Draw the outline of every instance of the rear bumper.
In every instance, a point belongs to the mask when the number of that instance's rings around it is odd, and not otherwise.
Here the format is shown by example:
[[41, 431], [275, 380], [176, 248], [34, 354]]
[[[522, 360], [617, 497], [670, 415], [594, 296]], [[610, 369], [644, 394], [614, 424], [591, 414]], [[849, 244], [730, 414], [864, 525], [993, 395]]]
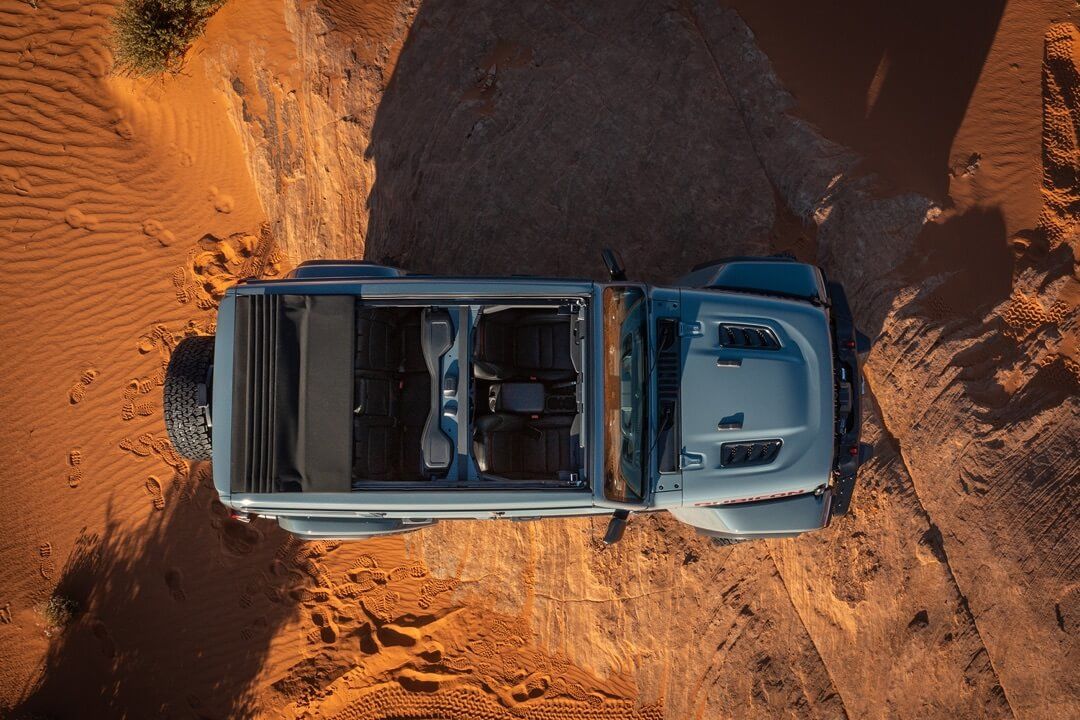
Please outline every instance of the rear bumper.
[[850, 506], [859, 467], [869, 457], [869, 448], [860, 444], [863, 382], [859, 357], [860, 348], [860, 335], [856, 329], [845, 291], [839, 283], [827, 282], [830, 305], [830, 320], [833, 344], [834, 388], [836, 406], [834, 436], [833, 482], [829, 516], [846, 514]]

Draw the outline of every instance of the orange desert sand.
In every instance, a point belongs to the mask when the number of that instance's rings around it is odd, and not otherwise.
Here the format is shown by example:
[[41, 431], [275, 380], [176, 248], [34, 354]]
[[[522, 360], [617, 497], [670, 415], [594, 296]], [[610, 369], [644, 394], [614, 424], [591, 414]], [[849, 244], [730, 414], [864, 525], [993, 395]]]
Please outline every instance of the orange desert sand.
[[[0, 468], [0, 716], [16, 718], [665, 719], [704, 718], [1080, 718], [1080, 310], [1079, 12], [1073, 0], [898, 2], [757, 0], [656, 2], [300, 0], [229, 0], [191, 50], [180, 75], [142, 81], [114, 75], [108, 37], [112, 4], [71, 0], [4, 0], [0, 5]], [[431, 273], [528, 273], [601, 277], [600, 247], [618, 247], [634, 276], [662, 283], [709, 257], [787, 251], [820, 265], [847, 286], [861, 328], [877, 341], [867, 363], [867, 431], [877, 453], [861, 474], [851, 513], [818, 534], [724, 548], [662, 515], [635, 517], [619, 545], [602, 547], [603, 520], [445, 523], [407, 536], [358, 543], [296, 542], [267, 520], [236, 524], [215, 497], [207, 465], [185, 463], [166, 441], [159, 398], [163, 369], [178, 338], [213, 331], [217, 299], [239, 276], [278, 276], [305, 258], [366, 257]], [[55, 592], [79, 604], [66, 628], [49, 627], [41, 608]]]

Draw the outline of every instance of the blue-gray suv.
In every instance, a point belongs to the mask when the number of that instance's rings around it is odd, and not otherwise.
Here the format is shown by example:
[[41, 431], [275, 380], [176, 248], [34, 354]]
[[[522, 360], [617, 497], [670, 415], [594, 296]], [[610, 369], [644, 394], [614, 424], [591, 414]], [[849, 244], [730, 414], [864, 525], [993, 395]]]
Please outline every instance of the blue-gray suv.
[[305, 538], [358, 538], [408, 531], [449, 519], [535, 519], [560, 516], [610, 515], [606, 542], [618, 540], [631, 513], [664, 511], [722, 542], [793, 535], [824, 526], [849, 507], [858, 467], [870, 454], [860, 440], [860, 357], [869, 344], [855, 329], [843, 289], [814, 266], [783, 257], [725, 259], [703, 264], [668, 288], [627, 281], [616, 254], [604, 251], [610, 282], [530, 277], [450, 278], [414, 274], [361, 260], [305, 262], [282, 280], [245, 280], [227, 291], [218, 311], [217, 336], [187, 338], [174, 351], [163, 390], [167, 431], [177, 451], [194, 460], [212, 460], [215, 489], [236, 518], [268, 517]]

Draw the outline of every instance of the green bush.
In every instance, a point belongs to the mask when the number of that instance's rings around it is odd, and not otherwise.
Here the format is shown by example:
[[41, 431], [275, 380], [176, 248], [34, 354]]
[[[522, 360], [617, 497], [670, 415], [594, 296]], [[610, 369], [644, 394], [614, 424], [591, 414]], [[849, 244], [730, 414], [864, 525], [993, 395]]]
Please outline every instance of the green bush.
[[124, 0], [113, 19], [113, 45], [116, 70], [124, 75], [146, 76], [179, 71], [182, 67], [185, 54], [193, 41], [202, 34], [210, 17], [224, 4], [226, 0]]

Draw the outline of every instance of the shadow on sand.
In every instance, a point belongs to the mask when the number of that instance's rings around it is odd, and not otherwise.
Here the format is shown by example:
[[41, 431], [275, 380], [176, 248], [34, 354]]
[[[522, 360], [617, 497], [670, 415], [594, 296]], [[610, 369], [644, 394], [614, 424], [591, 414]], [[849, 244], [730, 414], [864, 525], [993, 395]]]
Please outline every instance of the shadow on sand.
[[271, 569], [278, 531], [266, 539], [261, 530], [228, 519], [204, 473], [195, 472], [200, 481], [176, 482], [165, 496], [165, 506], [138, 529], [121, 523], [112, 507], [101, 531], [82, 531], [63, 569], [55, 593], [74, 601], [79, 609], [70, 624], [53, 639], [34, 684], [4, 718], [143, 718], [160, 717], [229, 718], [254, 717], [259, 711], [252, 683], [262, 667], [275, 633], [298, 612]]
[[[783, 82], [798, 102], [797, 114], [815, 124], [828, 137], [849, 147], [864, 157], [868, 168], [905, 190], [913, 190], [941, 203], [947, 194], [950, 168], [950, 151], [996, 33], [1005, 5], [1005, 0], [965, 0], [943, 3], [932, 0], [914, 0], [902, 3], [871, 3], [855, 0], [795, 4], [786, 0], [727, 0], [745, 19]], [[952, 163], [967, 163], [974, 158], [953, 158]]]
[[418, 271], [473, 275], [518, 273], [554, 276], [601, 277], [600, 247], [618, 247], [634, 276], [648, 280], [671, 279], [706, 257], [764, 251], [776, 214], [773, 192], [748, 139], [743, 121], [688, 13], [665, 6], [608, 2], [584, 6], [531, 1], [508, 4], [487, 0], [465, 6], [438, 0], [422, 3], [375, 117], [369, 153], [376, 163], [376, 181], [371, 195], [366, 257], [393, 261]]
[[[463, 8], [441, 0], [422, 3], [375, 116], [369, 153], [377, 168], [371, 195], [366, 257], [423, 272], [472, 275], [602, 276], [599, 248], [619, 249], [633, 278], [668, 283], [705, 258], [789, 250], [814, 263], [813, 228], [795, 228], [776, 186], [800, 179], [767, 175], [745, 117], [745, 92], [774, 91], [769, 82], [730, 73], [705, 38], [723, 38], [730, 16], [691, 2], [674, 6], [610, 2], [584, 7], [531, 1], [510, 5], [487, 0]], [[867, 167], [937, 199], [947, 190], [949, 150], [1000, 20], [1003, 0], [943, 10], [931, 2], [872, 10], [852, 1], [785, 11], [764, 17], [762, 9], [739, 7], [766, 50], [805, 64], [792, 75], [796, 82], [814, 80], [837, 95], [821, 98], [841, 122], [822, 131], [861, 153], [896, 161]], [[999, 211], [979, 209], [926, 228], [886, 291], [944, 272], [956, 274], [942, 303], [968, 318], [1008, 297], [1012, 280], [1012, 261]], [[879, 295], [888, 269], [865, 260], [853, 268], [825, 267], [831, 276]], [[876, 336], [889, 304], [855, 296], [854, 303], [880, 308], [860, 318], [864, 331]], [[866, 109], [866, 92], [878, 75], [873, 108]], [[783, 39], [793, 40], [785, 51], [772, 47]], [[766, 135], [777, 146], [794, 139]]]

